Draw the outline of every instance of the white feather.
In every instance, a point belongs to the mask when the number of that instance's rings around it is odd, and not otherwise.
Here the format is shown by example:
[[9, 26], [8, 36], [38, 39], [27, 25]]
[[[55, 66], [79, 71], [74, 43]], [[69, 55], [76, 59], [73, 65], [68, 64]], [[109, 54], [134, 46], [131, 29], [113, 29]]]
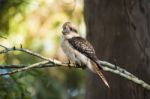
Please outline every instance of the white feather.
[[69, 59], [75, 63], [77, 63], [81, 65], [85, 65], [89, 67], [88, 68], [94, 72], [95, 72], [95, 71], [91, 63], [91, 60], [88, 58], [83, 54], [78, 51], [72, 47], [68, 41], [68, 40], [65, 39], [65, 37], [62, 37], [62, 39], [61, 46], [64, 52], [67, 56], [67, 57], [71, 58]]

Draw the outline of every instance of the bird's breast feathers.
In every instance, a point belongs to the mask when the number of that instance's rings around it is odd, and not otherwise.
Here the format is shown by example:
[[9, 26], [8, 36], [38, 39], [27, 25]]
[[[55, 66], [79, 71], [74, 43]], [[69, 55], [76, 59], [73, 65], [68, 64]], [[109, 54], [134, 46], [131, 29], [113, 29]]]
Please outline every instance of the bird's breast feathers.
[[94, 71], [93, 68], [92, 63], [91, 65], [91, 61], [88, 57], [87, 59], [87, 56], [86, 56], [77, 50], [73, 48], [73, 46], [68, 42], [69, 41], [64, 38], [62, 38], [61, 46], [64, 52], [67, 56], [68, 57], [72, 60], [70, 61], [73, 61], [74, 62], [82, 65], [83, 64], [87, 66], [93, 71]]

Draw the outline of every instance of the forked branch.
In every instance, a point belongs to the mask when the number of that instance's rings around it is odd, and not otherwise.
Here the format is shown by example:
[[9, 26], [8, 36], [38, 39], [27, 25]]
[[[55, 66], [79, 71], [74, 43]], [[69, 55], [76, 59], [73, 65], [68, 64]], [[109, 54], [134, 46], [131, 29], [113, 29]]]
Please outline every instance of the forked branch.
[[[53, 59], [45, 57], [39, 54], [27, 49], [21, 47], [23, 46], [21, 44], [20, 48], [12, 47], [13, 48], [8, 48], [2, 45], [0, 45], [0, 47], [4, 48], [0, 52], [0, 54], [3, 54], [8, 53], [12, 51], [20, 51], [28, 54], [41, 59], [43, 60], [42, 62], [38, 62], [33, 64], [21, 64], [13, 65], [15, 64], [3, 65], [1, 63], [0, 68], [1, 69], [11, 69], [13, 70], [5, 73], [0, 73], [0, 76], [6, 75], [10, 75], [15, 73], [24, 71], [33, 69], [34, 68], [41, 68], [52, 67], [56, 67], [61, 66], [61, 67], [78, 68], [85, 68], [85, 66], [77, 66], [76, 64], [68, 63], [64, 63], [60, 61]], [[104, 71], [108, 71], [112, 73], [116, 74], [129, 80], [135, 83], [140, 85], [144, 88], [148, 90], [150, 90], [150, 85], [145, 82], [137, 77], [126, 70], [118, 66], [117, 66], [105, 61], [99, 61], [102, 66]]]

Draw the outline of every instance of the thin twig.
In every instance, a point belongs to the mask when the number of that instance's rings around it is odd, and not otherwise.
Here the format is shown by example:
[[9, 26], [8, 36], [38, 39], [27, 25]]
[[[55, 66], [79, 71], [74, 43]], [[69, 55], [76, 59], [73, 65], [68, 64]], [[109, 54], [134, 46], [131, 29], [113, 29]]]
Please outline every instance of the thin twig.
[[49, 63], [49, 61], [42, 61], [44, 62], [39, 62], [32, 65], [29, 65], [29, 66], [18, 69], [15, 70], [10, 72], [4, 73], [0, 73], [0, 76], [6, 75], [10, 75], [15, 73], [28, 70], [33, 68], [37, 66]]
[[71, 63], [67, 64], [69, 63], [59, 64], [54, 64], [56, 65], [53, 64], [49, 61], [41, 61], [43, 62], [38, 62], [34, 64], [28, 65], [12, 65], [14, 66], [8, 65], [0, 65], [0, 69], [16, 69], [5, 73], [0, 73], [0, 76], [9, 75], [20, 72], [28, 70], [35, 68], [39, 68], [52, 67], [58, 67], [59, 66], [71, 68], [82, 68], [85, 66], [76, 66], [75, 64]]
[[[45, 64], [39, 64], [35, 67], [33, 68], [39, 68], [52, 67], [59, 67], [57, 66], [61, 67], [74, 68], [83, 68], [86, 66], [78, 66], [72, 63], [64, 63], [60, 65], [61, 64], [56, 64], [49, 63]], [[30, 65], [34, 65], [32, 64], [27, 64], [29, 65], [25, 64], [16, 64], [4, 65], [0, 64], [0, 69], [18, 69], [30, 66]]]
[[[31, 65], [33, 64], [27, 64], [29, 65], [23, 64], [16, 64], [8, 65], [4, 65], [0, 64], [0, 69], [18, 69], [30, 66]], [[33, 68], [39, 68], [52, 67], [57, 67], [52, 64], [43, 64], [41, 65]]]
[[20, 51], [31, 55], [41, 59], [49, 61], [53, 63], [59, 64], [63, 64], [63, 63], [54, 59], [48, 58], [41, 55], [37, 53], [36, 53], [24, 48], [22, 48], [22, 44], [20, 48], [16, 48], [15, 46], [11, 48], [8, 48], [2, 45], [0, 45], [1, 47], [6, 48], [1, 51], [0, 50], [0, 54], [4, 54], [12, 51]]
[[[8, 48], [2, 45], [0, 45], [0, 47], [5, 48], [5, 50]], [[1, 53], [0, 52], [0, 54], [1, 54]]]

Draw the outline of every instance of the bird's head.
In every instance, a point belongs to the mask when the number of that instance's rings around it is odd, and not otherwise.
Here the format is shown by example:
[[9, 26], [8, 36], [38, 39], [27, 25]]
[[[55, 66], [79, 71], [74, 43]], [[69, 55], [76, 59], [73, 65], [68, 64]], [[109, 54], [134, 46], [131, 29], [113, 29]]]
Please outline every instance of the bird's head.
[[65, 22], [62, 27], [63, 28], [62, 33], [65, 37], [70, 38], [79, 36], [78, 32], [75, 26], [73, 25], [69, 22]]

